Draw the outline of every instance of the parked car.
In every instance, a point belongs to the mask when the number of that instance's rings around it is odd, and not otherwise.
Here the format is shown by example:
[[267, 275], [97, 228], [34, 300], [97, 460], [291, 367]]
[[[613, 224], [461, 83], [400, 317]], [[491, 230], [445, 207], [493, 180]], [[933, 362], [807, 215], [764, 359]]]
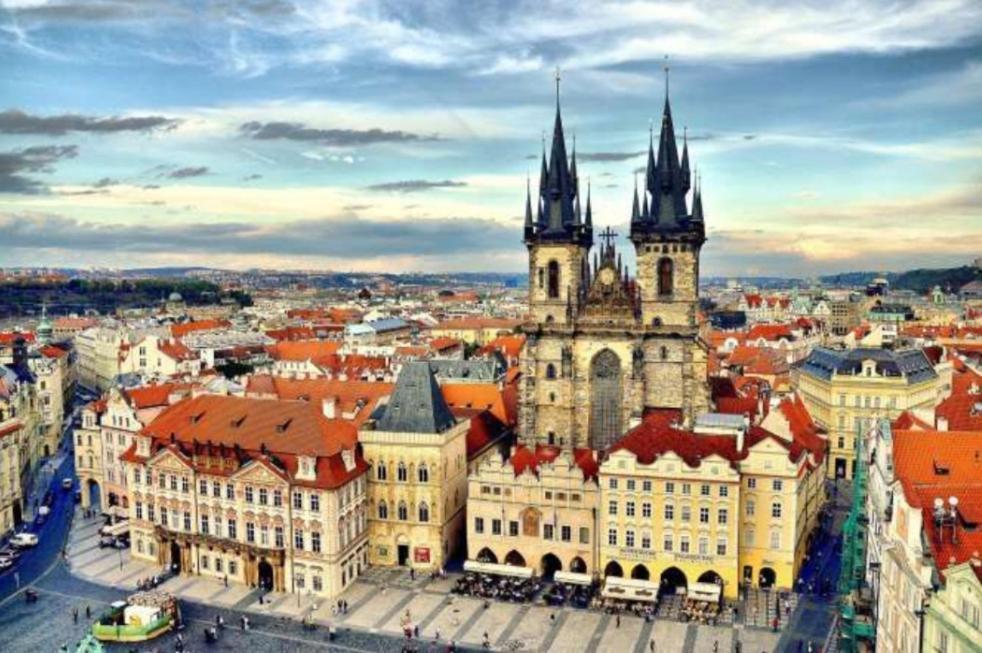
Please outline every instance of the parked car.
[[72, 478], [65, 478], [62, 482], [62, 488], [66, 490], [68, 490], [72, 489], [74, 483]]
[[14, 566], [14, 560], [9, 558], [0, 558], [0, 571], [6, 571]]
[[12, 547], [8, 547], [0, 551], [0, 561], [6, 560], [12, 562], [16, 561], [20, 556], [20, 551]]
[[16, 533], [10, 540], [11, 545], [18, 548], [26, 548], [36, 546], [39, 541], [38, 535], [31, 533]]

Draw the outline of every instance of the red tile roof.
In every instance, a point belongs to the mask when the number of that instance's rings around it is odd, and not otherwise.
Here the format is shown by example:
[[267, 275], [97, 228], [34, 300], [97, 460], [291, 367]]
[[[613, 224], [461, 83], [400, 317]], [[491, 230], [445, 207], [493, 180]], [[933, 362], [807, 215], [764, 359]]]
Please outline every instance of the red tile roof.
[[194, 332], [201, 331], [208, 331], [221, 330], [230, 327], [230, 322], [226, 320], [214, 319], [208, 319], [197, 321], [171, 325], [171, 335], [177, 338], [179, 338]]
[[794, 335], [790, 326], [785, 324], [758, 324], [751, 327], [746, 338], [751, 341], [756, 341], [762, 338], [767, 341], [777, 341], [783, 338], [787, 340], [792, 340]]
[[499, 336], [486, 344], [478, 350], [478, 355], [486, 355], [499, 350], [508, 360], [518, 360], [527, 338], [523, 335], [507, 335], [505, 336]]
[[264, 334], [278, 341], [287, 341], [310, 340], [315, 339], [316, 335], [313, 329], [308, 326], [289, 326], [278, 329], [267, 330]]
[[508, 425], [514, 426], [517, 422], [517, 414], [514, 406], [510, 406], [505, 397], [504, 388], [500, 388], [497, 383], [446, 383], [441, 386], [441, 391], [449, 407], [472, 408], [490, 411], [496, 418]]
[[522, 321], [518, 319], [483, 317], [468, 317], [449, 320], [440, 323], [432, 328], [439, 330], [447, 330], [452, 329], [456, 330], [467, 329], [489, 329], [496, 328], [504, 330], [509, 330], [514, 329], [521, 325]]
[[246, 384], [246, 394], [253, 396], [272, 396], [286, 400], [306, 400], [322, 411], [324, 399], [332, 399], [336, 401], [336, 418], [343, 418], [343, 414], [354, 414], [350, 421], [359, 428], [371, 415], [383, 397], [390, 395], [394, 387], [393, 383], [355, 380], [342, 380], [321, 378], [311, 379], [294, 379], [264, 375], [253, 375], [248, 378]]
[[274, 360], [291, 361], [304, 361], [309, 360], [317, 365], [331, 365], [336, 359], [336, 355], [343, 343], [336, 341], [304, 340], [302, 341], [282, 341], [268, 347], [267, 351]]
[[58, 359], [63, 358], [68, 356], [68, 351], [52, 345], [46, 345], [40, 348], [40, 353], [47, 358]]
[[[551, 463], [559, 456], [561, 449], [556, 446], [537, 444], [533, 449], [525, 445], [518, 445], [512, 453], [509, 461], [517, 477], [528, 469], [537, 474], [540, 465]], [[585, 480], [595, 479], [599, 471], [599, 464], [593, 451], [585, 448], [573, 449], [573, 462], [582, 470]]]
[[169, 405], [169, 399], [172, 394], [188, 394], [192, 388], [191, 384], [167, 383], [163, 384], [145, 386], [121, 390], [124, 397], [133, 408], [139, 409]]
[[33, 343], [35, 340], [35, 335], [31, 332], [0, 332], [0, 345], [12, 345], [18, 337], [22, 337], [26, 343]]

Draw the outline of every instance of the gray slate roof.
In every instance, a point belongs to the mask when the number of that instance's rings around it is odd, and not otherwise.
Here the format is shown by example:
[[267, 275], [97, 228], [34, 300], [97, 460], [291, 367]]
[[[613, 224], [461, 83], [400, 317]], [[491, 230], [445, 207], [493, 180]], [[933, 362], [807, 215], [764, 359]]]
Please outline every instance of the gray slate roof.
[[495, 382], [506, 372], [506, 366], [499, 352], [494, 352], [498, 355], [487, 358], [479, 358], [463, 360], [447, 359], [434, 359], [429, 362], [436, 376], [446, 381]]
[[871, 359], [875, 361], [878, 374], [890, 377], [904, 376], [910, 385], [937, 377], [937, 373], [921, 349], [896, 351], [874, 348], [860, 348], [848, 350], [835, 350], [823, 347], [816, 347], [802, 364], [802, 371], [812, 376], [828, 380], [832, 378], [833, 373], [844, 375], [859, 375], [862, 370], [862, 361]]
[[383, 414], [377, 423], [377, 429], [382, 431], [414, 433], [440, 433], [453, 426], [456, 422], [443, 396], [430, 365], [423, 360], [405, 363], [400, 372], [393, 392]]

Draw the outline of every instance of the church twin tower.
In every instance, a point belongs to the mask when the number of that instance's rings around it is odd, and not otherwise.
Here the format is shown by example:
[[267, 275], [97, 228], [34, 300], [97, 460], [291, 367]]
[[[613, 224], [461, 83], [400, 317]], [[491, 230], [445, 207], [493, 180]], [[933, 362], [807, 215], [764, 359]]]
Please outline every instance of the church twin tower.
[[522, 327], [528, 338], [522, 359], [519, 433], [525, 442], [605, 449], [650, 411], [662, 411], [682, 425], [690, 424], [696, 415], [709, 409], [706, 343], [700, 338], [697, 318], [700, 247], [706, 241], [700, 189], [695, 186], [690, 210], [686, 197], [692, 185], [686, 142], [680, 160], [667, 93], [656, 155], [651, 135], [642, 193], [635, 186], [629, 235], [636, 252], [637, 274], [632, 278], [617, 251], [611, 229], [598, 234], [601, 242], [590, 260], [595, 237], [589, 191], [582, 202], [575, 153], [567, 157], [558, 94], [550, 157], [543, 152], [538, 195], [533, 199], [529, 188], [525, 210], [524, 240], [529, 252], [529, 321]]

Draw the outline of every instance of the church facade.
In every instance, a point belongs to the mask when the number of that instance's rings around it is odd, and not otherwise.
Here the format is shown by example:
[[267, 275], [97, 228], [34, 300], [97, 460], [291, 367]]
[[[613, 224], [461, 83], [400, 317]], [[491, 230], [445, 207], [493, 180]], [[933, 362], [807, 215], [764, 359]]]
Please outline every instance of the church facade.
[[695, 416], [711, 409], [707, 380], [707, 348], [697, 320], [700, 249], [706, 239], [700, 189], [692, 187], [687, 142], [679, 155], [669, 101], [666, 95], [657, 152], [651, 135], [642, 191], [635, 188], [628, 233], [636, 254], [636, 271], [633, 276], [623, 262], [610, 228], [597, 235], [600, 241], [595, 247], [592, 209], [589, 192], [581, 198], [575, 151], [568, 157], [558, 99], [550, 154], [543, 153], [538, 192], [534, 198], [529, 188], [525, 210], [524, 240], [529, 252], [529, 320], [522, 326], [528, 340], [521, 359], [520, 435], [525, 442], [605, 450], [651, 410], [676, 410], [682, 426], [692, 425]]

